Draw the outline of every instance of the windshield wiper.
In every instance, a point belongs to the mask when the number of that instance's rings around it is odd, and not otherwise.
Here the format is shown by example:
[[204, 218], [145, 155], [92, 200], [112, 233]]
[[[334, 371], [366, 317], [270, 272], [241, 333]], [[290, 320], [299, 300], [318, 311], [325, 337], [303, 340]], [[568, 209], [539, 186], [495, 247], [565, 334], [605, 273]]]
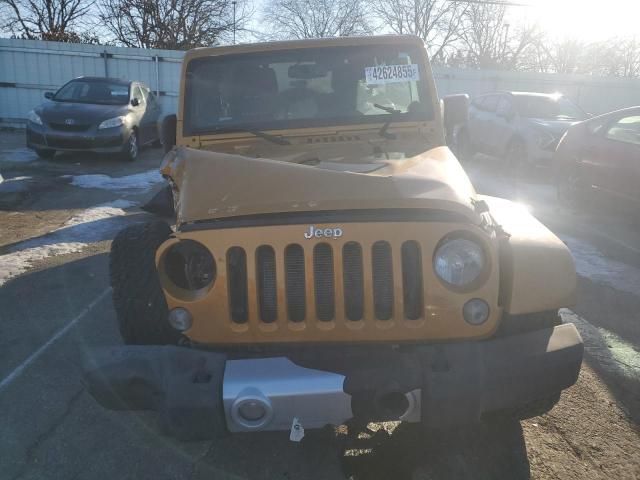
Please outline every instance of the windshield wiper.
[[[378, 132], [379, 135], [384, 138], [390, 140], [395, 140], [396, 136], [387, 132], [388, 129], [391, 123], [394, 119], [392, 116], [388, 121], [384, 123], [380, 130]], [[382, 105], [375, 103], [373, 106], [386, 112], [392, 114], [392, 115], [402, 113], [402, 111], [391, 107]]]
[[238, 131], [250, 133], [258, 137], [279, 145], [291, 145], [291, 142], [282, 136], [271, 135], [260, 130], [249, 128], [237, 128]]

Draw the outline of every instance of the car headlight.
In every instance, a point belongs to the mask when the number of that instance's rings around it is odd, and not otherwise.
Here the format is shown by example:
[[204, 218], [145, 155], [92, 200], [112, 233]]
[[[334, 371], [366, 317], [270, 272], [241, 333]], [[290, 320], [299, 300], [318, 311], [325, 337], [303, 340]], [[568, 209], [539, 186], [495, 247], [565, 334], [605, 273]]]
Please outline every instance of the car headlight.
[[211, 285], [215, 281], [216, 275], [216, 266], [215, 261], [210, 251], [203, 245], [198, 242], [191, 240], [183, 240], [178, 243], [170, 247], [164, 257], [164, 270], [169, 280], [175, 285], [183, 290], [194, 291], [200, 290]]
[[484, 251], [481, 245], [473, 241], [466, 238], [455, 238], [450, 240], [445, 240], [437, 249], [434, 256], [433, 263], [434, 270], [437, 276], [445, 283], [457, 287], [465, 287], [476, 281], [483, 271], [486, 263]]
[[27, 114], [27, 120], [31, 122], [38, 125], [43, 125], [42, 121], [39, 115], [34, 112], [36, 111], [32, 110]]
[[125, 122], [125, 117], [123, 116], [119, 116], [104, 121], [100, 124], [98, 128], [101, 129], [111, 128], [118, 127], [124, 124]]
[[537, 131], [534, 135], [534, 141], [538, 147], [543, 149], [548, 147], [555, 141], [555, 137], [549, 133], [545, 131]]

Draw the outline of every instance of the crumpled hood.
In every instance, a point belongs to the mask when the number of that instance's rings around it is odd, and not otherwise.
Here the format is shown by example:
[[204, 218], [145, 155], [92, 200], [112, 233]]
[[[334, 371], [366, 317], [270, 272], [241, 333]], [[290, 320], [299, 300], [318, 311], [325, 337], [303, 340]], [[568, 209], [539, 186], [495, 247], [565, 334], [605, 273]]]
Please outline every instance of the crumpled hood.
[[447, 147], [438, 147], [411, 158], [393, 161], [368, 173], [356, 173], [280, 161], [177, 147], [166, 155], [161, 170], [162, 174], [172, 178], [178, 191], [176, 210], [178, 224], [197, 221], [261, 214], [367, 209], [413, 208], [446, 210], [462, 214], [472, 221], [479, 220], [470, 201], [477, 195], [465, 172]]

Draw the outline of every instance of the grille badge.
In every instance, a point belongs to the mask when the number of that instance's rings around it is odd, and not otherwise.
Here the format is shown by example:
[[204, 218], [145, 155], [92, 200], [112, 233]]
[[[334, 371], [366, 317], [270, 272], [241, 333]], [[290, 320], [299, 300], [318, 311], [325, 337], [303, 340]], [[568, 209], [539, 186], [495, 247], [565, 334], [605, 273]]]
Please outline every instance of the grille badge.
[[75, 124], [75, 120], [71, 118], [67, 118], [69, 119], [66, 119], [64, 123], [67, 125], [73, 125]]
[[305, 239], [320, 238], [330, 238], [337, 239], [343, 236], [343, 229], [339, 227], [327, 228], [318, 228], [314, 225], [310, 225], [304, 235]]

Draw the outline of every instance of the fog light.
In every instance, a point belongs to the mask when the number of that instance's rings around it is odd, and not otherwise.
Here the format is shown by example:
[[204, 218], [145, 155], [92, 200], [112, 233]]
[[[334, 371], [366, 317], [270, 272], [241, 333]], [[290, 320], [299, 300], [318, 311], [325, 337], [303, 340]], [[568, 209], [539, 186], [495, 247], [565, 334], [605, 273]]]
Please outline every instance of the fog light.
[[181, 332], [188, 330], [192, 325], [192, 316], [185, 308], [177, 307], [169, 312], [168, 319], [169, 324], [175, 329]]
[[240, 426], [250, 430], [260, 430], [265, 428], [271, 421], [274, 415], [274, 411], [269, 399], [264, 396], [260, 391], [252, 387], [249, 387], [242, 390], [231, 406], [229, 411], [229, 415], [232, 421]]
[[259, 421], [264, 418], [267, 412], [263, 403], [259, 401], [255, 400], [247, 400], [238, 407], [238, 412], [240, 416], [243, 419], [250, 422], [255, 422]]
[[487, 321], [489, 317], [490, 310], [488, 304], [484, 300], [475, 298], [477, 299], [472, 299], [465, 303], [463, 310], [463, 315], [466, 322], [472, 325], [480, 325]]

